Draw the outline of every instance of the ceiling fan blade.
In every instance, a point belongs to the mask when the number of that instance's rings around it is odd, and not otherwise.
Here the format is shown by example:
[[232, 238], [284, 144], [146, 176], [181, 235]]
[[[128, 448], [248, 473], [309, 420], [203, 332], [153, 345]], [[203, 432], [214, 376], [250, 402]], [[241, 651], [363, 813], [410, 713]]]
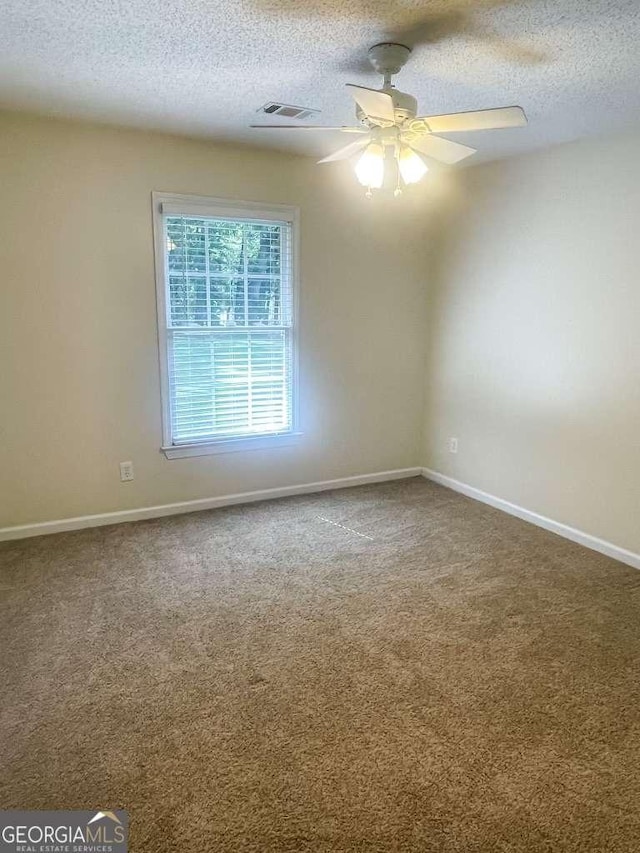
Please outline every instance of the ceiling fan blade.
[[369, 142], [369, 138], [364, 139], [359, 139], [341, 148], [324, 158], [318, 161], [318, 163], [324, 163], [337, 161], [349, 158], [351, 156], [364, 148]]
[[354, 84], [346, 84], [350, 91], [354, 99], [366, 114], [370, 117], [392, 122], [395, 122], [395, 116], [392, 97], [388, 94], [377, 90], [359, 86]]
[[469, 111], [445, 115], [421, 117], [432, 133], [446, 133], [505, 128], [519, 127], [527, 125], [527, 119], [523, 109], [518, 106], [504, 107], [475, 111]]
[[285, 129], [331, 131], [339, 131], [347, 133], [353, 133], [360, 134], [369, 133], [368, 129], [363, 127], [337, 126], [302, 125], [268, 124], [250, 124], [249, 128]]
[[418, 151], [444, 164], [451, 165], [456, 163], [476, 153], [476, 149], [461, 144], [456, 142], [429, 134], [412, 140], [408, 145]]

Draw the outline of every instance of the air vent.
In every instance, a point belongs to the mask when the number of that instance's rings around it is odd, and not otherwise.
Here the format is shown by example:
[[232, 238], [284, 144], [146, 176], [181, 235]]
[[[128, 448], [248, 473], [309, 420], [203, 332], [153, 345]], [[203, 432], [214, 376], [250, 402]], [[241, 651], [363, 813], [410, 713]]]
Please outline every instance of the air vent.
[[319, 110], [274, 102], [269, 102], [256, 111], [259, 113], [271, 116], [275, 115], [290, 119], [305, 119], [311, 116], [316, 115], [320, 112]]

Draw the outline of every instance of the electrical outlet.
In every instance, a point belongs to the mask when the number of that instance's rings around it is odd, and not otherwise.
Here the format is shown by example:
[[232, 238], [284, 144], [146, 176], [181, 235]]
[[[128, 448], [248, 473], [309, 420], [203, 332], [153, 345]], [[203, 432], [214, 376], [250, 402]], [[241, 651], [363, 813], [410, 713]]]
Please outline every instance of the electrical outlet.
[[455, 454], [458, 452], [458, 438], [454, 437], [451, 437], [448, 444], [449, 448], [449, 452]]
[[130, 461], [125, 461], [120, 463], [120, 480], [123, 482], [128, 482], [133, 480], [134, 476], [133, 463]]

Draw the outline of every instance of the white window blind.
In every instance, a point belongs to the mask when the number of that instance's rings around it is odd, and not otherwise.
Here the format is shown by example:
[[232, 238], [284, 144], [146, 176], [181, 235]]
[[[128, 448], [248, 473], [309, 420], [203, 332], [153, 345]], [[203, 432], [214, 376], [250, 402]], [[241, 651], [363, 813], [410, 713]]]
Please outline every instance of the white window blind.
[[291, 433], [294, 428], [293, 277], [292, 222], [248, 217], [206, 215], [174, 212], [175, 205], [163, 207], [164, 272], [166, 369], [170, 444], [176, 446]]

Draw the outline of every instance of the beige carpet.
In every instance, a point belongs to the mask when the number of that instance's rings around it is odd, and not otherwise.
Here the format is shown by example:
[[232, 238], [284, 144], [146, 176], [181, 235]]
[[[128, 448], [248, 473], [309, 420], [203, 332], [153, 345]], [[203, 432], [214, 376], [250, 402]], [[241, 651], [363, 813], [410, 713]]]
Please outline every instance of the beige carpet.
[[34, 539], [0, 545], [2, 688], [0, 805], [5, 808], [124, 808], [129, 810], [133, 853], [207, 853], [283, 851], [597, 851], [637, 853], [640, 846], [640, 573], [421, 479]]

